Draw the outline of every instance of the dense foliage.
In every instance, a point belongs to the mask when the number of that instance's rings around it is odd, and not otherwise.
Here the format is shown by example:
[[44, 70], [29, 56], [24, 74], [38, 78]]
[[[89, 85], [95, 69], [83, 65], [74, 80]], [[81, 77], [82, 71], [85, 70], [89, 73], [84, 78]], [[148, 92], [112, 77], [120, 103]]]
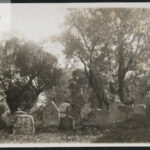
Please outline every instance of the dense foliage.
[[149, 10], [143, 9], [86, 9], [81, 8], [77, 9], [69, 9], [66, 18], [65, 24], [65, 28], [64, 32], [59, 39], [60, 43], [63, 45], [65, 54], [67, 59], [72, 60], [76, 63], [83, 69], [89, 84], [96, 96], [99, 103], [99, 108], [103, 107], [103, 104], [107, 105], [113, 99], [114, 95], [118, 95], [121, 101], [125, 104], [130, 104], [134, 103], [139, 95], [137, 96], [138, 91], [142, 88], [148, 90], [148, 86], [141, 83], [145, 81], [141, 77], [146, 75], [149, 71], [148, 67], [150, 54], [149, 47], [149, 26], [148, 22], [149, 16]]
[[0, 83], [1, 93], [6, 100], [7, 103], [11, 111], [12, 112], [13, 112], [19, 107], [20, 107], [24, 110], [28, 110], [32, 105], [36, 99], [36, 98], [39, 94], [40, 93], [46, 89], [52, 88], [52, 86], [56, 85], [60, 75], [61, 75], [61, 70], [57, 68], [57, 59], [53, 56], [50, 54], [43, 51], [41, 47], [37, 44], [27, 41], [22, 41], [17, 38], [12, 38], [5, 41], [2, 41], [0, 49]]

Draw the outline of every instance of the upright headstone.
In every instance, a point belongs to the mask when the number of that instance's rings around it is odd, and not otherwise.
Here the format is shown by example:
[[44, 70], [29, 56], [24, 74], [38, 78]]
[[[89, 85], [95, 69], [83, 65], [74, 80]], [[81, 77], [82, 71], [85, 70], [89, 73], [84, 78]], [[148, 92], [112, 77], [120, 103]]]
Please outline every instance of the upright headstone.
[[64, 118], [60, 118], [60, 122], [59, 127], [61, 130], [71, 130], [75, 129], [75, 121], [73, 117], [69, 116], [65, 116]]
[[17, 120], [18, 116], [23, 115], [27, 115], [27, 112], [21, 110], [21, 108], [18, 108], [16, 112], [15, 111], [13, 119], [14, 121], [13, 120], [14, 124]]
[[60, 118], [65, 118], [68, 114], [69, 113], [70, 105], [69, 103], [65, 102], [66, 103], [62, 103], [59, 107]]
[[36, 107], [32, 108], [32, 110], [28, 113], [33, 116], [35, 124], [35, 128], [38, 128], [42, 126], [42, 115], [44, 107], [44, 106], [41, 105], [40, 107]]
[[109, 108], [110, 116], [109, 118], [110, 122], [115, 123], [123, 121], [126, 119], [126, 115], [124, 111], [123, 112], [121, 108], [124, 107], [124, 104], [120, 102], [118, 98], [116, 98], [116, 100], [110, 104], [110, 110]]
[[103, 125], [101, 126], [109, 124], [109, 112], [107, 110], [99, 109], [93, 109], [92, 112], [93, 116], [91, 117], [93, 118], [92, 122], [96, 125]]
[[110, 114], [109, 118], [109, 122], [114, 123], [116, 123], [118, 118], [117, 117], [119, 112], [118, 111], [118, 106], [122, 105], [119, 101], [115, 101], [111, 103], [110, 102], [109, 110]]
[[60, 117], [60, 121], [59, 128], [63, 130], [71, 130], [75, 128], [75, 119], [71, 116], [69, 115], [70, 111], [70, 107], [71, 108], [69, 103], [62, 103], [59, 108]]
[[13, 130], [13, 134], [20, 134], [27, 135], [34, 134], [35, 133], [34, 120], [32, 116], [30, 115], [18, 115], [17, 118], [16, 122], [15, 122]]
[[47, 96], [45, 92], [41, 92], [38, 96], [32, 108], [29, 110], [29, 114], [33, 116], [35, 124], [35, 128], [39, 128], [42, 127], [43, 122], [42, 121], [43, 115], [43, 111], [47, 103]]
[[50, 126], [58, 126], [60, 121], [60, 117], [59, 110], [56, 105], [53, 101], [50, 101], [47, 105], [43, 110], [42, 125], [43, 127]]
[[91, 104], [90, 103], [86, 103], [86, 105], [85, 103], [81, 110], [81, 119], [88, 118], [88, 115], [92, 110], [90, 106]]
[[145, 115], [146, 111], [146, 105], [144, 104], [138, 104], [134, 106], [134, 114], [143, 115]]
[[93, 110], [89, 113], [88, 117], [90, 115], [89, 119], [87, 120], [89, 120], [89, 124], [93, 124], [97, 125], [104, 126], [119, 122], [124, 121], [126, 118], [126, 114], [125, 112], [127, 111], [121, 111], [123, 110], [119, 108], [124, 106], [121, 102], [117, 101], [114, 102], [110, 103], [109, 108], [108, 110], [104, 108], [102, 109], [91, 109]]
[[134, 115], [134, 107], [130, 106], [125, 106], [127, 105], [123, 106], [119, 106], [118, 109], [119, 109], [118, 116], [118, 122], [126, 120], [130, 118]]
[[73, 117], [75, 120], [75, 124], [78, 125], [80, 124], [81, 118], [81, 107], [78, 105], [73, 103], [72, 105], [71, 103], [69, 115]]

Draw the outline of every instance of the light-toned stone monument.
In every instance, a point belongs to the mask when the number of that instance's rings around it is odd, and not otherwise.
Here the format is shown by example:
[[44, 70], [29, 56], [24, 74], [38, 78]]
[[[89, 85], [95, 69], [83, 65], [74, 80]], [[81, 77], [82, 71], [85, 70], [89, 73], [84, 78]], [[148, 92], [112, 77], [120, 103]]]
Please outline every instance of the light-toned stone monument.
[[70, 108], [71, 110], [70, 104], [66, 102], [67, 103], [62, 103], [59, 107], [60, 119], [59, 128], [63, 130], [71, 130], [75, 129], [75, 119], [71, 116], [70, 115]]
[[30, 115], [18, 115], [16, 119], [16, 121], [14, 125], [13, 132], [13, 134], [17, 134], [30, 135], [35, 133], [34, 120], [32, 116]]
[[89, 113], [92, 111], [91, 107], [90, 106], [91, 104], [90, 103], [86, 103], [86, 105], [85, 103], [81, 110], [81, 119], [87, 118]]

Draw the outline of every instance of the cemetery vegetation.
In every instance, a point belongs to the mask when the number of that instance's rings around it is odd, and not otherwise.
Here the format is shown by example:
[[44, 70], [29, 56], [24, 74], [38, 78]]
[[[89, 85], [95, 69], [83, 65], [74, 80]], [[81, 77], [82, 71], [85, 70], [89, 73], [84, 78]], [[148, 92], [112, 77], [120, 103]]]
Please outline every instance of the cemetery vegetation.
[[[145, 104], [150, 97], [150, 59], [150, 27], [149, 25], [150, 9], [131, 9], [127, 8], [121, 9], [102, 9], [78, 8], [76, 9], [68, 9], [64, 23], [64, 31], [58, 36], [53, 37], [53, 42], [59, 44], [66, 58], [67, 63], [65, 67], [61, 67], [58, 63], [57, 57], [46, 51], [41, 44], [16, 37], [11, 37], [8, 39], [0, 41], [0, 88], [1, 102], [5, 100], [10, 110], [11, 116], [19, 108], [28, 113], [35, 103], [40, 93], [47, 91], [47, 99], [52, 100], [59, 106], [63, 102], [68, 102], [77, 106], [81, 109], [83, 105], [89, 102], [91, 104], [91, 108], [100, 110], [104, 108], [108, 111], [110, 104], [116, 100], [117, 95], [120, 103], [126, 106], [138, 104]], [[2, 115], [5, 111], [4, 105], [0, 105], [0, 142], [26, 143], [27, 142], [35, 143], [64, 142], [91, 142], [95, 143], [108, 142], [149, 142], [150, 131], [149, 130], [149, 122], [146, 115], [142, 116], [138, 115], [121, 122], [104, 126], [86, 126], [79, 121], [78, 128], [72, 131], [63, 131], [57, 128], [48, 127], [44, 128], [36, 128], [36, 135], [12, 135], [12, 126], [8, 127], [2, 118]], [[88, 122], [91, 118], [89, 117], [86, 121]]]

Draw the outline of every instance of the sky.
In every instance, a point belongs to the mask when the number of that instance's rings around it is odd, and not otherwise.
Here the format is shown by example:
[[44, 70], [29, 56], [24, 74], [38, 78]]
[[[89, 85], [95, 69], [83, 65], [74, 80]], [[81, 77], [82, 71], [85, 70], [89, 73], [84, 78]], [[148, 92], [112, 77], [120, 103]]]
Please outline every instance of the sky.
[[4, 4], [0, 4], [0, 38], [6, 31], [7, 33], [9, 29], [10, 31], [11, 25], [11, 4], [7, 3], [2, 3]]
[[58, 35], [62, 32], [63, 28], [62, 25], [65, 17], [66, 11], [67, 13], [66, 8], [70, 8], [79, 7], [83, 8], [92, 7], [102, 7], [106, 8], [111, 7], [132, 7], [130, 8], [137, 7], [149, 7], [150, 9], [150, 3], [145, 5], [143, 4], [139, 4], [141, 5], [134, 3], [129, 5], [129, 4], [120, 3], [120, 4], [115, 3], [115, 4], [111, 3], [111, 5], [107, 3], [99, 4], [95, 3], [87, 4], [88, 3], [82, 4], [83, 3], [77, 4], [60, 4], [40, 3], [41, 4], [35, 3], [23, 3], [17, 4], [6, 3], [4, 4], [0, 3], [0, 38], [5, 36], [9, 33], [10, 29], [12, 33], [20, 36], [28, 40], [31, 40], [37, 42], [46, 41], [49, 43], [46, 43], [45, 50], [55, 55], [58, 59], [60, 64], [64, 63], [64, 56], [62, 52], [61, 48], [58, 47], [56, 48], [51, 45], [54, 45], [47, 40], [47, 39], [54, 35]]
[[135, 8], [133, 7], [142, 8], [150, 8], [150, 3], [145, 4], [143, 3], [137, 4], [139, 3], [129, 3], [131, 4], [125, 3], [110, 3], [112, 4], [106, 3], [93, 3], [87, 4], [89, 3], [71, 4], [63, 4], [37, 3], [16, 3], [10, 4], [12, 3], [0, 3], [0, 33], [6, 31], [11, 25], [11, 29], [17, 32], [29, 40], [40, 41], [52, 35], [58, 34], [62, 31], [61, 24], [63, 23], [66, 12], [65, 8], [72, 8], [76, 7], [87, 8], [104, 7], [102, 8], [119, 7], [126, 7]]
[[8, 4], [0, 4], [0, 39], [4, 39], [8, 37], [9, 37], [10, 32], [12, 35], [10, 36], [14, 35], [18, 36], [27, 40], [31, 40], [31, 41], [43, 43], [44, 40], [44, 50], [49, 52], [56, 56], [58, 58], [58, 62], [59, 64], [63, 64], [65, 60], [61, 49], [57, 47], [54, 47], [54, 45], [50, 43], [49, 38], [54, 35], [55, 36], [60, 34], [62, 30], [62, 26], [64, 19], [66, 11], [65, 8], [60, 8], [59, 5], [47, 4], [37, 4], [39, 3], [33, 4], [12, 4], [6, 3]]
[[63, 24], [66, 11], [65, 8], [59, 8], [59, 5], [45, 4], [34, 4], [30, 3], [32, 4], [12, 4], [11, 9], [11, 30], [16, 33], [16, 32], [23, 37], [28, 40], [31, 40], [36, 42], [40, 42], [44, 43], [44, 50], [54, 55], [58, 58], [58, 62], [60, 66], [64, 66], [65, 58], [63, 54], [62, 49], [58, 47], [54, 47], [54, 44], [50, 43], [50, 37], [54, 35], [55, 36], [59, 35], [61, 33], [62, 29], [62, 24]]
[[51, 35], [55, 35], [61, 32], [61, 24], [63, 23], [65, 14], [65, 9], [61, 8], [63, 9], [57, 7], [50, 4], [12, 4], [11, 15], [12, 20], [11, 24], [12, 26], [12, 30], [16, 31], [23, 35], [23, 36], [29, 40], [40, 41], [45, 39], [51, 36]]

